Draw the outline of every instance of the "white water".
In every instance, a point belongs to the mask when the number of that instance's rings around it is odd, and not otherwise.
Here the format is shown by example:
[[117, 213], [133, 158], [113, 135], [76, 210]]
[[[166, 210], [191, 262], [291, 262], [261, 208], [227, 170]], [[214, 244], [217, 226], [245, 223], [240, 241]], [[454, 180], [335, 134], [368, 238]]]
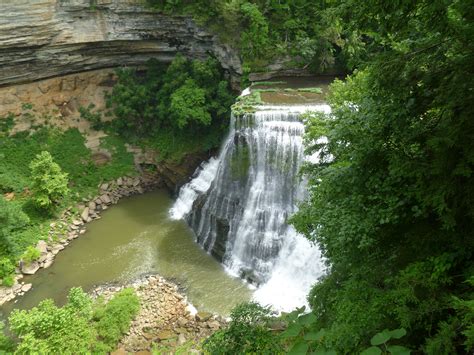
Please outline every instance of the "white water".
[[324, 272], [324, 263], [319, 249], [294, 230], [287, 222], [288, 217], [297, 212], [297, 204], [306, 196], [306, 185], [299, 175], [299, 170], [305, 159], [303, 143], [304, 126], [300, 114], [309, 111], [331, 112], [329, 106], [325, 105], [307, 106], [261, 106], [256, 113], [233, 119], [230, 133], [220, 153], [219, 157], [202, 166], [195, 178], [181, 189], [178, 199], [170, 212], [172, 219], [185, 218], [196, 234], [198, 243], [224, 263], [228, 271], [259, 285], [253, 297], [262, 304], [269, 304], [282, 311], [287, 311], [306, 304], [306, 296], [310, 288]]
[[207, 191], [215, 177], [220, 160], [212, 157], [208, 162], [204, 162], [198, 169], [196, 177], [192, 179], [189, 183], [183, 186], [180, 190], [179, 196], [170, 211], [170, 218], [176, 220], [182, 219], [189, 213], [196, 198]]

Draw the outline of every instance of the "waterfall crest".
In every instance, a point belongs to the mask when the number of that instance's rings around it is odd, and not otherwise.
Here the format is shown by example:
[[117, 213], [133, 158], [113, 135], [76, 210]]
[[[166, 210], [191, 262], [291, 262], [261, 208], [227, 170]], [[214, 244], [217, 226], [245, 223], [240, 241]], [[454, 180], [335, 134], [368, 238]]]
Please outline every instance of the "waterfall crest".
[[171, 218], [184, 218], [196, 234], [197, 242], [206, 250], [223, 263], [229, 272], [247, 280], [258, 287], [254, 297], [263, 304], [270, 304], [281, 310], [288, 310], [306, 303], [306, 296], [311, 286], [324, 271], [324, 264], [319, 249], [294, 230], [287, 222], [288, 217], [297, 211], [297, 203], [305, 198], [306, 184], [298, 173], [305, 158], [303, 143], [304, 125], [301, 120], [301, 114], [307, 111], [320, 111], [329, 112], [329, 105], [313, 105], [309, 106], [261, 106], [256, 113], [232, 118], [231, 129], [218, 157], [202, 165], [192, 181], [183, 187], [175, 204], [170, 211]]

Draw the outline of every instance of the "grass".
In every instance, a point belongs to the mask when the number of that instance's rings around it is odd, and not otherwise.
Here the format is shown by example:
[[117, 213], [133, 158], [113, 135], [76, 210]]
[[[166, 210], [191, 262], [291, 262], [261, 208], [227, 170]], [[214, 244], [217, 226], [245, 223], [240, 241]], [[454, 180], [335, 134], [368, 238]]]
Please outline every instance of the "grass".
[[257, 106], [263, 104], [260, 93], [259, 91], [253, 91], [248, 95], [239, 97], [236, 103], [232, 106], [232, 110], [233, 114], [239, 116], [247, 113], [251, 113], [255, 112]]

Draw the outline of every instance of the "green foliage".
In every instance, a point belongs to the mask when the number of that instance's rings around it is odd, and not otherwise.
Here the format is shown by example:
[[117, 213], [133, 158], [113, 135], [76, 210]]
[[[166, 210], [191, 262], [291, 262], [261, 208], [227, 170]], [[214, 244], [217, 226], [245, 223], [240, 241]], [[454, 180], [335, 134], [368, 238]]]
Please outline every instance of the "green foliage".
[[0, 279], [5, 279], [5, 277], [10, 276], [15, 270], [15, 264], [14, 266], [10, 259], [4, 257], [0, 259]]
[[30, 263], [36, 260], [40, 257], [41, 254], [39, 250], [33, 246], [29, 246], [23, 254], [21, 258], [24, 262], [29, 263]]
[[63, 208], [89, 195], [97, 193], [97, 187], [102, 181], [115, 179], [121, 176], [135, 174], [133, 155], [126, 150], [124, 139], [112, 135], [105, 137], [101, 143], [112, 153], [111, 161], [104, 165], [95, 166], [90, 150], [85, 145], [85, 137], [76, 129], [71, 129], [63, 132], [56, 129], [44, 127], [30, 133], [24, 132], [0, 139], [0, 193], [12, 192], [16, 192], [13, 201], [7, 201], [0, 195], [0, 257], [7, 256], [13, 261], [17, 261], [28, 247], [36, 244], [38, 240], [47, 236], [49, 225], [54, 217], [47, 210], [47, 213], [37, 208], [34, 202], [35, 196], [30, 193], [34, 184], [29, 166], [31, 161], [43, 151], [48, 151], [64, 172], [68, 174], [70, 194], [57, 200], [58, 208]]
[[[16, 203], [7, 201], [0, 194], [0, 257], [3, 256], [9, 255], [15, 241], [14, 236], [29, 224], [30, 220], [27, 216]], [[9, 266], [8, 259], [2, 258], [0, 277], [1, 278], [8, 275]]]
[[95, 105], [91, 103], [87, 107], [83, 107], [83, 106], [79, 107], [79, 112], [82, 118], [90, 122], [93, 129], [98, 130], [103, 129], [104, 125], [102, 121], [102, 116], [100, 112], [95, 112], [91, 111], [95, 108]]
[[362, 46], [360, 38], [352, 30], [344, 28], [341, 20], [334, 12], [332, 8], [333, 2], [317, 2], [304, 0], [286, 1], [238, 0], [234, 1], [208, 0], [169, 0], [147, 0], [148, 4], [156, 9], [173, 15], [178, 14], [192, 15], [200, 25], [219, 35], [221, 40], [230, 44], [239, 50], [244, 61], [244, 83], [248, 67], [253, 71], [264, 69], [268, 63], [280, 57], [288, 61], [288, 55], [292, 56], [291, 67], [306, 67], [316, 71], [324, 70], [335, 65], [346, 66], [348, 55], [354, 55], [355, 50]]
[[3, 117], [0, 117], [0, 137], [8, 135], [11, 129], [13, 128], [14, 124], [14, 115], [11, 113], [10, 113]]
[[107, 101], [116, 118], [111, 122], [111, 130], [138, 144], [158, 149], [163, 159], [179, 159], [186, 153], [201, 151], [218, 146], [221, 138], [227, 126], [233, 97], [223, 71], [216, 60], [211, 58], [205, 61], [190, 61], [179, 54], [169, 66], [155, 61], [149, 61], [146, 72], [140, 73], [125, 69], [118, 72], [119, 79]]
[[[474, 212], [472, 174], [474, 167], [474, 120], [474, 99], [472, 67], [474, 50], [472, 41], [468, 40], [474, 32], [471, 7], [465, 2], [450, 1], [442, 2], [419, 1], [403, 3], [377, 4], [373, 2], [344, 1], [335, 10], [347, 26], [365, 37], [367, 46], [355, 52], [353, 59], [366, 58], [361, 69], [342, 82], [333, 83], [329, 99], [333, 111], [329, 119], [313, 114], [307, 119], [307, 153], [320, 152], [321, 161], [304, 169], [310, 180], [310, 197], [292, 221], [298, 230], [319, 243], [330, 266], [330, 272], [313, 289], [309, 297], [313, 311], [317, 317], [317, 327], [326, 329], [325, 342], [340, 353], [356, 353], [368, 346], [367, 339], [380, 329], [409, 328], [409, 335], [398, 341], [399, 345], [433, 354], [472, 352], [472, 319], [468, 304], [473, 301], [472, 286], [465, 282], [473, 276], [472, 259], [474, 244], [471, 234]], [[461, 299], [462, 308], [453, 299]]]
[[12, 274], [6, 276], [4, 276], [1, 281], [1, 285], [3, 286], [10, 287], [14, 285], [15, 281], [15, 280]]
[[4, 323], [0, 321], [0, 354], [8, 354], [13, 353], [14, 349], [14, 344], [13, 340], [8, 337], [4, 334]]
[[281, 353], [283, 349], [275, 339], [272, 333], [269, 329], [268, 324], [271, 319], [271, 310], [256, 303], [249, 303], [240, 305], [234, 308], [231, 313], [231, 320], [227, 328], [216, 332], [209, 337], [203, 344], [203, 349], [210, 354], [241, 354], [245, 353], [272, 354]]
[[33, 183], [32, 190], [34, 194], [34, 202], [41, 208], [50, 210], [64, 198], [69, 193], [68, 184], [68, 177], [67, 173], [63, 173], [59, 165], [53, 161], [51, 154], [47, 151], [43, 151], [35, 157], [30, 164]]
[[256, 111], [256, 106], [263, 104], [259, 90], [252, 90], [250, 94], [245, 96], [241, 96], [237, 98], [237, 102], [232, 106], [232, 113], [237, 116], [243, 115], [247, 113], [252, 113]]
[[21, 354], [40, 353], [76, 353], [80, 354], [93, 352], [98, 353], [103, 353], [113, 350], [122, 334], [128, 330], [132, 318], [137, 314], [139, 305], [137, 296], [129, 289], [119, 292], [108, 304], [96, 303], [79, 288], [71, 288], [68, 298], [68, 302], [65, 306], [60, 308], [55, 305], [52, 300], [45, 300], [30, 310], [14, 310], [9, 318], [10, 328], [14, 335], [20, 340], [15, 353]]
[[112, 351], [123, 335], [128, 331], [131, 322], [138, 312], [140, 307], [139, 301], [133, 289], [128, 288], [123, 290], [114, 296], [114, 298], [104, 305], [99, 306], [94, 313], [94, 320], [97, 322], [95, 326], [97, 333], [102, 344], [100, 345], [101, 350], [107, 349], [107, 351]]

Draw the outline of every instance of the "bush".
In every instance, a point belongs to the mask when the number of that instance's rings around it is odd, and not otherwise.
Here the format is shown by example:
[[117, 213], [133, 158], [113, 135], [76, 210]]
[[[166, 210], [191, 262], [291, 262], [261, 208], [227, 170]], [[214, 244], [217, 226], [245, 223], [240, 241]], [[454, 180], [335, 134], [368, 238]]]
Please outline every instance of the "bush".
[[15, 267], [9, 258], [4, 257], [0, 259], [0, 279], [2, 279], [10, 275], [14, 272], [15, 268]]
[[133, 289], [127, 289], [117, 293], [113, 299], [106, 304], [99, 302], [95, 303], [92, 299], [79, 288], [72, 288], [69, 293], [68, 302], [64, 307], [58, 308], [51, 299], [43, 300], [38, 306], [28, 310], [22, 310], [14, 309], [9, 318], [11, 332], [20, 339], [16, 353], [62, 354], [108, 353], [115, 348], [120, 338], [129, 328], [132, 318], [137, 314], [139, 307], [138, 297], [134, 293]]
[[95, 328], [102, 344], [99, 345], [102, 350], [107, 348], [107, 351], [111, 351], [123, 335], [129, 328], [131, 322], [138, 312], [140, 307], [138, 298], [133, 289], [129, 288], [123, 290], [115, 295], [113, 299], [106, 304], [100, 307], [95, 311], [94, 318], [97, 322]]
[[68, 174], [63, 173], [59, 165], [53, 161], [51, 154], [47, 151], [43, 151], [35, 157], [35, 159], [30, 163], [31, 175], [33, 183], [34, 200], [38, 206], [44, 209], [50, 209], [68, 194]]
[[231, 313], [231, 321], [228, 327], [213, 334], [204, 342], [203, 349], [211, 354], [242, 354], [246, 353], [269, 354], [283, 353], [283, 350], [278, 340], [269, 329], [268, 324], [272, 317], [270, 308], [260, 306], [258, 303], [249, 303], [240, 305], [234, 308]]
[[12, 275], [8, 275], [8, 276], [3, 277], [2, 281], [2, 285], [8, 287], [10, 287], [14, 285], [15, 281], [14, 277]]
[[22, 257], [21, 257], [24, 262], [29, 263], [30, 263], [37, 260], [40, 256], [41, 254], [39, 250], [33, 246], [29, 246], [25, 252], [23, 253]]
[[[0, 256], [4, 256], [9, 255], [13, 246], [14, 242], [13, 236], [19, 231], [26, 227], [30, 221], [28, 217], [16, 203], [6, 201], [1, 194], [0, 196]], [[6, 261], [4, 260], [2, 264], [5, 266]]]

